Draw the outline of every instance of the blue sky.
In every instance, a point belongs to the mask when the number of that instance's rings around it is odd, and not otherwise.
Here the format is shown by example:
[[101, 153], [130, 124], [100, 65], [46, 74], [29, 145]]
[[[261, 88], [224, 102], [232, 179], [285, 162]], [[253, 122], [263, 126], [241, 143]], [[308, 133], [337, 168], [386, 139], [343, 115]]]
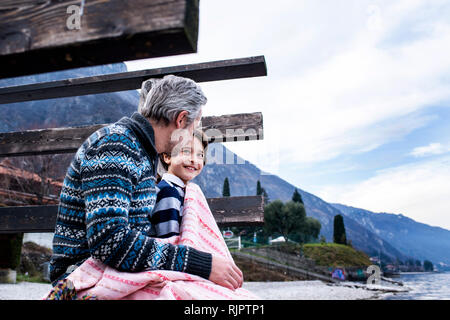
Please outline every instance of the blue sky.
[[209, 99], [203, 115], [214, 115], [261, 111], [264, 117], [265, 139], [261, 141], [226, 144], [230, 149], [268, 172], [276, 174], [293, 184], [330, 202], [337, 202], [378, 212], [401, 213], [421, 222], [450, 229], [450, 2], [446, 0], [408, 0], [386, 1], [371, 0], [315, 1], [224, 1], [202, 0], [200, 4], [200, 27], [197, 53], [173, 57], [126, 62], [128, 69], [133, 70], [260, 55], [266, 56], [268, 77], [204, 83], [200, 84]]

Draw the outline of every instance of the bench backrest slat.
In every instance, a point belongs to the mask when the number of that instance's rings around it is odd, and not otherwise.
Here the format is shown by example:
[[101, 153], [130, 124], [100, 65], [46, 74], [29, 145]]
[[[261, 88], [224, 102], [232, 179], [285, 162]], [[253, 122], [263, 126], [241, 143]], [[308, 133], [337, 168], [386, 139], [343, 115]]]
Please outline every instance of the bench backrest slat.
[[[23, 156], [29, 155], [50, 154], [67, 153], [76, 152], [82, 143], [94, 132], [107, 124], [92, 125], [79, 127], [32, 130], [18, 132], [0, 133], [0, 157]], [[263, 121], [261, 113], [257, 113], [240, 114], [206, 117], [202, 117], [202, 128], [209, 137], [211, 142], [225, 142], [253, 140], [263, 140]]]
[[266, 76], [267, 72], [265, 60], [264, 56], [241, 58], [169, 67], [135, 71], [95, 76], [54, 81], [41, 83], [0, 88], [0, 104], [66, 97], [122, 91], [137, 89], [141, 88], [142, 82], [150, 78], [162, 78], [163, 76], [171, 74], [188, 78], [198, 82], [214, 81], [253, 77]]
[[[28, 233], [45, 232], [54, 232], [58, 208], [58, 205], [49, 205], [45, 206], [30, 206], [8, 207], [0, 208], [0, 233], [11, 233], [24, 232]], [[261, 225], [265, 222], [261, 213], [263, 210], [263, 200], [262, 196], [244, 196], [242, 197], [208, 198], [207, 200], [216, 221], [220, 227]]]

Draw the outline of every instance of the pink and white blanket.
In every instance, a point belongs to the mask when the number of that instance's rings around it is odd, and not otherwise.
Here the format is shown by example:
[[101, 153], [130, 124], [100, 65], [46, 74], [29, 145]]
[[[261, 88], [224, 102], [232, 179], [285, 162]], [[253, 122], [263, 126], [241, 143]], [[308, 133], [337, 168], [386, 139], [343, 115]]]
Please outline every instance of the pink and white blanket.
[[[260, 299], [256, 295], [243, 288], [232, 290], [214, 283], [201, 277], [181, 272], [161, 270], [140, 272], [136, 273], [120, 272], [92, 258], [90, 258], [69, 275], [68, 279], [72, 281], [79, 297], [86, 295], [93, 295], [100, 299], [148, 300], [157, 299], [200, 300], [212, 299], [216, 300], [241, 299]], [[186, 188], [182, 222], [180, 228], [180, 235], [158, 240], [175, 244], [181, 244], [190, 246], [202, 251], [221, 256], [231, 260], [233, 259], [221, 234], [203, 193], [195, 183], [188, 183]]]

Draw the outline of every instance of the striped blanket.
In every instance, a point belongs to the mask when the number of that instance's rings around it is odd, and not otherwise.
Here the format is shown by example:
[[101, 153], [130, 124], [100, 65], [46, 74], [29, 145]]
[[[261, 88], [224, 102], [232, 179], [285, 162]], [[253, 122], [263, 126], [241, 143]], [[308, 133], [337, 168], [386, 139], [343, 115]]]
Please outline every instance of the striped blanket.
[[[78, 296], [92, 295], [100, 299], [122, 299], [141, 300], [162, 299], [197, 300], [260, 299], [254, 294], [243, 288], [232, 290], [195, 275], [174, 271], [159, 270], [134, 273], [120, 272], [92, 258], [90, 258], [68, 276], [69, 280], [73, 282]], [[215, 255], [219, 255], [228, 259], [233, 260], [207, 203], [205, 196], [199, 187], [193, 183], [187, 183], [182, 220], [179, 235], [159, 240], [175, 244], [184, 244]]]

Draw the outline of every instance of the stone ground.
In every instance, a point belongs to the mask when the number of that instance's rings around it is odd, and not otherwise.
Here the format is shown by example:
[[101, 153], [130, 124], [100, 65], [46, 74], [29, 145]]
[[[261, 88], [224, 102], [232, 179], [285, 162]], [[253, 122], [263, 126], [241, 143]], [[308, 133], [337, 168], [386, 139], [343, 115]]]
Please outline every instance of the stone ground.
[[[257, 295], [263, 300], [347, 300], [370, 299], [378, 299], [382, 298], [384, 293], [376, 291], [367, 290], [363, 288], [357, 288], [335, 285], [329, 285], [321, 281], [299, 281], [277, 282], [245, 282], [244, 287]], [[0, 300], [40, 300], [51, 288], [50, 284], [24, 282], [20, 282], [16, 284], [0, 284]]]

